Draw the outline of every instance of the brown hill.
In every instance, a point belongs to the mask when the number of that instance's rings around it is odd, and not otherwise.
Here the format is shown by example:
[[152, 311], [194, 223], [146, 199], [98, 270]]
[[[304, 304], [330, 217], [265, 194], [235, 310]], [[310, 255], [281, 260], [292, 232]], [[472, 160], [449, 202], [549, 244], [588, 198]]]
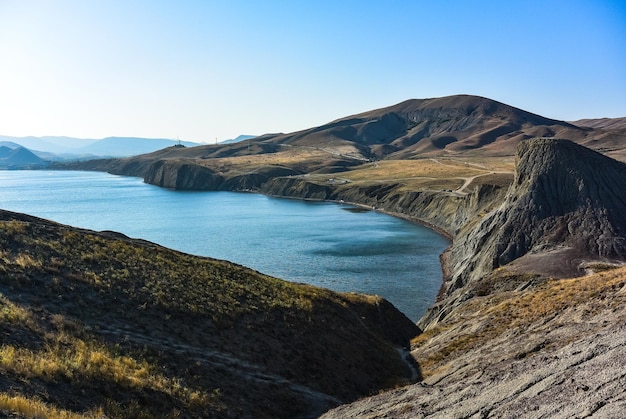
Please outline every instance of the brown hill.
[[607, 118], [585, 119], [581, 119], [576, 121], [572, 121], [571, 124], [582, 127], [594, 128], [607, 129], [617, 129], [619, 130], [626, 129], [626, 117], [619, 118]]
[[412, 379], [415, 372], [403, 356], [409, 340], [420, 330], [388, 302], [378, 297], [335, 293], [315, 287], [278, 280], [228, 262], [187, 255], [115, 233], [82, 230], [15, 213], [0, 210], [0, 413], [42, 417], [67, 417], [64, 412], [87, 413], [89, 417], [313, 417], [333, 406]]
[[478, 149], [485, 155], [514, 154], [517, 143], [521, 140], [539, 136], [570, 138], [576, 140], [585, 138], [588, 131], [569, 123], [550, 119], [518, 109], [490, 99], [468, 95], [457, 95], [447, 97], [406, 101], [395, 105], [342, 118], [325, 125], [295, 133], [275, 136], [271, 141], [277, 144], [323, 147], [329, 143], [353, 145], [366, 157], [387, 158], [410, 158], [419, 155], [431, 155], [445, 153], [467, 153]]
[[[547, 118], [486, 98], [468, 95], [457, 95], [440, 98], [408, 100], [395, 105], [342, 118], [320, 126], [288, 134], [269, 134], [233, 144], [208, 145], [188, 148], [172, 147], [148, 154], [129, 158], [62, 164], [60, 168], [103, 170], [118, 174], [146, 177], [152, 164], [161, 161], [159, 168], [153, 168], [147, 182], [174, 187], [197, 189], [255, 189], [276, 176], [319, 173], [338, 173], [371, 161], [385, 160], [401, 160], [431, 157], [470, 157], [513, 156], [519, 141], [537, 137], [566, 138], [620, 159], [626, 159], [626, 135], [618, 130], [594, 129]], [[205, 179], [199, 182], [189, 179], [164, 179], [163, 167], [169, 175], [178, 178], [177, 167], [184, 167], [187, 174], [196, 173]], [[192, 166], [209, 167], [210, 171]], [[156, 173], [159, 181], [151, 180]], [[254, 179], [244, 179], [248, 174]], [[216, 178], [206, 179], [214, 174]]]

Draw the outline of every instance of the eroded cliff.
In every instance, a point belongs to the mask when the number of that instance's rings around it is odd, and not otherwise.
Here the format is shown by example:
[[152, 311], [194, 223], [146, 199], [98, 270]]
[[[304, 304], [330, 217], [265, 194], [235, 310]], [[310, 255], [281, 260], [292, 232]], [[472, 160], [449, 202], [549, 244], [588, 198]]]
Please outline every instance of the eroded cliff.
[[520, 144], [515, 178], [502, 203], [489, 213], [470, 222], [461, 228], [448, 252], [449, 275], [444, 280], [445, 298], [432, 308], [420, 323], [423, 328], [442, 318], [460, 300], [466, 299], [473, 289], [499, 267], [509, 265], [508, 269], [522, 273], [558, 277], [579, 276], [599, 264], [621, 263], [626, 257], [626, 198], [622, 193], [626, 187], [626, 165], [567, 140], [534, 139]]

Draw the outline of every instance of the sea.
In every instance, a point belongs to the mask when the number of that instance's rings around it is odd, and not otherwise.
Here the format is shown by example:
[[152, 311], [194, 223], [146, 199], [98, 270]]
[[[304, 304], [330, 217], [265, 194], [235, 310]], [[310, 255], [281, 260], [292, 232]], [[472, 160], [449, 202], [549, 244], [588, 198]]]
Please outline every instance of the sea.
[[342, 292], [357, 292], [380, 295], [388, 300], [413, 321], [417, 321], [434, 301], [442, 280], [439, 256], [449, 244], [448, 239], [418, 224], [377, 212], [345, 204], [276, 198], [250, 193], [191, 191], [173, 191], [144, 183], [142, 178], [119, 176], [99, 172], [14, 170], [0, 172], [0, 208], [32, 215], [82, 228], [117, 231], [134, 238], [140, 238], [187, 253], [227, 260], [285, 280], [311, 284]]

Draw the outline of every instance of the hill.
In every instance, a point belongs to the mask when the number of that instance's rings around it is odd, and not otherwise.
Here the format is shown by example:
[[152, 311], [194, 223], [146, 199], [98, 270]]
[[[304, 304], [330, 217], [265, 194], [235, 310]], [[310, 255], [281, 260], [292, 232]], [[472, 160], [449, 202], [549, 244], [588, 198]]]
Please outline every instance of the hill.
[[390, 304], [379, 297], [335, 293], [310, 286], [285, 282], [227, 262], [187, 255], [115, 233], [82, 230], [15, 213], [0, 211], [0, 370], [0, 412], [17, 412], [28, 417], [37, 411], [40, 417], [62, 416], [63, 412], [99, 417], [313, 417], [335, 405], [411, 380], [414, 373], [402, 349], [420, 330]]
[[379, 159], [386, 158], [411, 158], [420, 155], [440, 155], [444, 153], [470, 153], [478, 149], [484, 155], [514, 154], [517, 143], [521, 140], [539, 136], [562, 136], [569, 138], [581, 139], [585, 137], [586, 131], [572, 124], [543, 117], [485, 98], [467, 95], [456, 95], [442, 98], [408, 100], [399, 104], [342, 118], [322, 126], [292, 134], [277, 136], [271, 141], [283, 144], [321, 146], [330, 141], [352, 144], [365, 156]]
[[235, 138], [225, 140], [220, 142], [220, 144], [225, 144], [236, 143], [242, 141], [248, 140], [257, 137], [254, 135], [240, 135]]
[[43, 166], [48, 163], [24, 147], [19, 147], [12, 149], [5, 146], [0, 146], [0, 168], [26, 168]]
[[594, 128], [607, 129], [620, 129], [618, 130], [626, 129], [626, 116], [621, 118], [605, 118], [587, 119], [583, 119], [570, 122], [573, 124], [582, 127]]

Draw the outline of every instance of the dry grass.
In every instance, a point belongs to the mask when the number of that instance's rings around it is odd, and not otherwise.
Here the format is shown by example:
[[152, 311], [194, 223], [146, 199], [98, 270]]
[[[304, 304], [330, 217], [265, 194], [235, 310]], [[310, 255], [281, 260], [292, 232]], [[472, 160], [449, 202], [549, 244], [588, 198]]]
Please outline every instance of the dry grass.
[[212, 398], [209, 394], [196, 390], [192, 390], [182, 385], [180, 381], [163, 376], [156, 368], [145, 361], [141, 361], [128, 356], [114, 354], [106, 346], [92, 342], [87, 342], [65, 334], [59, 334], [54, 342], [41, 351], [34, 351], [10, 345], [0, 345], [0, 369], [5, 374], [15, 374], [30, 380], [35, 378], [48, 382], [52, 382], [60, 380], [71, 380], [79, 377], [83, 380], [102, 380], [121, 387], [143, 391], [152, 390], [184, 400], [190, 404], [209, 404]]
[[[358, 397], [405, 379], [409, 370], [394, 348], [399, 335], [404, 344], [417, 331], [409, 320], [382, 306], [378, 297], [334, 293], [320, 288], [282, 281], [227, 262], [187, 255], [141, 241], [126, 239], [35, 221], [0, 221], [0, 335], [5, 336], [0, 347], [0, 372], [3, 377], [1, 391], [8, 388], [13, 405], [33, 403], [30, 409], [38, 409], [37, 400], [64, 412], [104, 411], [107, 416], [155, 417], [181, 414], [193, 417], [265, 417], [310, 415], [320, 405], [303, 396], [300, 386], [343, 400]], [[381, 324], [389, 320], [405, 329], [389, 333]]]
[[275, 152], [277, 153], [255, 154], [241, 156], [227, 157], [209, 160], [212, 164], [216, 164], [225, 168], [236, 167], [260, 166], [273, 164], [278, 165], [291, 165], [295, 163], [305, 162], [314, 159], [328, 158], [328, 153], [317, 149], [294, 149], [286, 148], [285, 151]]
[[[436, 159], [399, 160], [385, 160], [373, 163], [368, 163], [351, 170], [336, 175], [340, 178], [358, 184], [375, 184], [398, 183], [402, 184], [404, 190], [449, 190], [454, 191], [458, 190], [469, 180], [470, 185], [487, 183], [505, 186], [511, 182], [514, 166], [514, 162], [499, 158], [488, 158], [468, 160], [469, 159], [438, 158]], [[330, 175], [313, 177], [311, 179], [322, 182], [328, 179]]]
[[486, 344], [497, 337], [515, 330], [525, 331], [532, 325], [576, 307], [585, 305], [585, 311], [589, 316], [602, 309], [611, 309], [626, 302], [626, 293], [622, 292], [626, 283], [626, 268], [618, 268], [604, 271], [593, 275], [569, 279], [551, 279], [542, 284], [528, 290], [497, 293], [482, 297], [475, 297], [459, 307], [440, 325], [428, 330], [412, 341], [412, 347], [416, 354], [424, 377], [443, 371], [456, 357]]
[[366, 164], [348, 172], [343, 173], [342, 176], [353, 181], [390, 180], [397, 180], [408, 179], [417, 177], [434, 179], [438, 179], [456, 177], [469, 177], [481, 174], [486, 171], [475, 167], [452, 161], [441, 162], [441, 160], [429, 159], [423, 159], [421, 160], [387, 160]]
[[0, 393], [0, 412], [4, 412], [15, 416], [27, 418], [40, 419], [101, 419], [105, 416], [101, 408], [81, 414], [76, 413], [54, 407], [47, 404], [36, 398], [29, 398], [19, 395], [11, 395], [4, 393]]

